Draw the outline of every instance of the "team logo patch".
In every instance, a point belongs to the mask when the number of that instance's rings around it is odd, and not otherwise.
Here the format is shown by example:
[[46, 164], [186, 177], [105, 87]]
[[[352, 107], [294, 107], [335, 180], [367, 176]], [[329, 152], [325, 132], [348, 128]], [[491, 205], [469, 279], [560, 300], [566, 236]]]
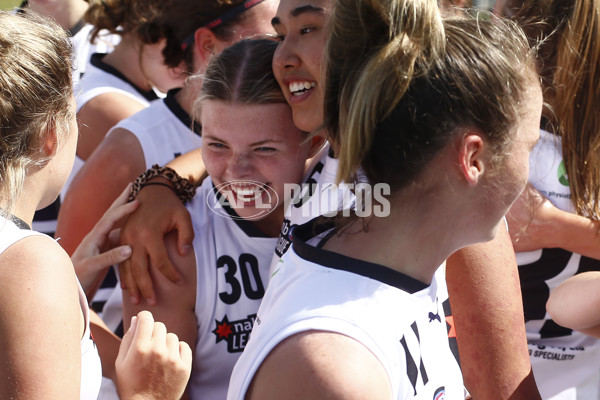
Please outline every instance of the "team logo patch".
[[434, 314], [433, 312], [429, 312], [428, 319], [429, 317], [429, 322], [437, 321], [441, 323], [441, 319], [439, 313]]
[[557, 176], [560, 183], [564, 186], [569, 186], [568, 175], [567, 177], [566, 168], [564, 162], [565, 161], [561, 161], [557, 171]]
[[[239, 180], [222, 183], [214, 188], [219, 191], [219, 195], [215, 196], [210, 192], [206, 199], [206, 203], [210, 210], [219, 216], [235, 219], [254, 220], [263, 218], [274, 210], [279, 203], [279, 198], [275, 190], [266, 184], [257, 181], [249, 180]], [[237, 209], [235, 210], [246, 209], [250, 210], [250, 214], [243, 217], [229, 214], [227, 208]]]
[[298, 225], [292, 225], [290, 221], [286, 218], [283, 223], [282, 228], [278, 240], [275, 250], [275, 253], [280, 257], [285, 253], [286, 253], [290, 246], [292, 242], [292, 230]]
[[215, 320], [216, 327], [212, 332], [216, 337], [216, 343], [226, 340], [228, 353], [242, 352], [244, 349], [248, 340], [253, 326], [257, 316], [256, 314], [247, 315], [247, 318], [230, 322], [226, 315], [221, 321]]
[[443, 387], [438, 388], [435, 393], [433, 397], [433, 400], [444, 400], [445, 398], [445, 387], [441, 386]]

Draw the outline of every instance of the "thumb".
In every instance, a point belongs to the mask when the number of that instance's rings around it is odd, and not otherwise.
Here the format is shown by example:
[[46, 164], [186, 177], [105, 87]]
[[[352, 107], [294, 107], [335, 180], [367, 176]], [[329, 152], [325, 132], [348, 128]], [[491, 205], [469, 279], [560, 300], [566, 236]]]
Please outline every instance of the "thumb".
[[116, 362], [123, 362], [127, 355], [129, 349], [131, 345], [137, 326], [138, 319], [137, 316], [132, 316], [131, 323], [129, 328], [123, 337], [121, 343], [117, 357]]

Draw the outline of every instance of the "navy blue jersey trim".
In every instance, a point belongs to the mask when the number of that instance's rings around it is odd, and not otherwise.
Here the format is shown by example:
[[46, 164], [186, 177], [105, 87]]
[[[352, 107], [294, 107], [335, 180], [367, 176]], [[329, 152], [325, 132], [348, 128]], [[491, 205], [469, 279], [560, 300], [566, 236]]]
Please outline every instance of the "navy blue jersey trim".
[[190, 116], [181, 106], [176, 100], [175, 96], [182, 88], [176, 88], [168, 91], [166, 96], [163, 101], [167, 107], [187, 128], [191, 130], [199, 136], [201, 136], [202, 129], [200, 123], [193, 120]]
[[[387, 267], [381, 265], [360, 260], [322, 249], [323, 244], [335, 233], [335, 222], [334, 218], [319, 217], [297, 227], [292, 231], [293, 250], [302, 258], [306, 260], [323, 266], [329, 268], [346, 271], [372, 279], [397, 288], [412, 294], [427, 288], [427, 284], [402, 273], [393, 270]], [[326, 233], [326, 235], [319, 243], [317, 247], [307, 244], [308, 239]]]
[[107, 54], [99, 53], [93, 53], [90, 59], [91, 64], [107, 73], [113, 75], [132, 86], [138, 93], [148, 101], [152, 101], [158, 99], [158, 97], [154, 90], [144, 90], [140, 88], [134, 84], [117, 69], [103, 62], [103, 57]]
[[[226, 204], [223, 204], [222, 207], [243, 232], [249, 237], [260, 238], [271, 238], [259, 229], [250, 221], [243, 219], [236, 213], [234, 209], [230, 207]], [[213, 182], [213, 190], [217, 198], [219, 199], [223, 196], [216, 188]]]
[[12, 214], [11, 214], [6, 218], [15, 224], [19, 229], [24, 230], [31, 230], [31, 227], [24, 221], [16, 216]]

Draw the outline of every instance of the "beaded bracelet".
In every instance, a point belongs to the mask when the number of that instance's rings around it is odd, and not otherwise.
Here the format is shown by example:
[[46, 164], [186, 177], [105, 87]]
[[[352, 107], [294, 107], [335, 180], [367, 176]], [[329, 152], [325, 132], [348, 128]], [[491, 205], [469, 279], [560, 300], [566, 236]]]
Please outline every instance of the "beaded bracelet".
[[184, 204], [195, 196], [195, 187], [189, 180], [178, 175], [176, 171], [168, 167], [162, 167], [155, 163], [152, 167], [140, 175], [133, 183], [129, 196], [128, 201], [132, 201], [143, 187], [159, 183], [147, 182], [154, 177], [161, 177], [167, 179], [173, 186], [164, 183], [160, 183], [161, 186], [168, 186]]

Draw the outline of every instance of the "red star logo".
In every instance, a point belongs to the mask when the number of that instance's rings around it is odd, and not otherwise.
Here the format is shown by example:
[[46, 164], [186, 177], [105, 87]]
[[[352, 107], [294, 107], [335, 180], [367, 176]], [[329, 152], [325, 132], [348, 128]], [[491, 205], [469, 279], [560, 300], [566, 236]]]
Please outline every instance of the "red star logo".
[[216, 324], [216, 328], [212, 331], [217, 337], [216, 341], [217, 343], [221, 341], [222, 340], [227, 340], [230, 334], [232, 334], [232, 326], [229, 322], [227, 316], [225, 316], [222, 321], [215, 320]]

